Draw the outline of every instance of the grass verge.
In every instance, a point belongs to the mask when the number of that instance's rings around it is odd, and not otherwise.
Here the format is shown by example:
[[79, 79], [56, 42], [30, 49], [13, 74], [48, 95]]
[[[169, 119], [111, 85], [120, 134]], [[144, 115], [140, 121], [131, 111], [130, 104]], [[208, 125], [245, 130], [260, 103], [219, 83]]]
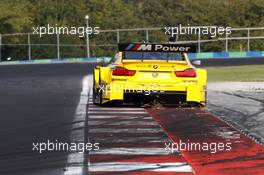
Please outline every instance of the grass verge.
[[264, 65], [249, 65], [247, 66], [238, 66], [218, 67], [208, 67], [206, 68], [208, 72], [208, 82], [223, 81], [264, 81]]

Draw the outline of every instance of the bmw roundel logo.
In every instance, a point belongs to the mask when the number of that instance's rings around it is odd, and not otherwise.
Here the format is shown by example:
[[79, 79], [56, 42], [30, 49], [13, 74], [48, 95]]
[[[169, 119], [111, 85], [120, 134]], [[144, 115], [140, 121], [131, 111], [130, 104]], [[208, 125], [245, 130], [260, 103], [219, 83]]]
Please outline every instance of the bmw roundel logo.
[[153, 68], [156, 69], [158, 68], [158, 65], [153, 65]]

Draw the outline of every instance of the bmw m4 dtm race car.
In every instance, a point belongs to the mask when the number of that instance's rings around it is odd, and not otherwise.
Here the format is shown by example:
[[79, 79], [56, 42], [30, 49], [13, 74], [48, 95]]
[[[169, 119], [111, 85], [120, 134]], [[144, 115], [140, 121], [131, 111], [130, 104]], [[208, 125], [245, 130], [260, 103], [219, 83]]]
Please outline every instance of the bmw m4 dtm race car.
[[132, 43], [118, 44], [118, 51], [110, 64], [106, 66], [96, 66], [94, 70], [93, 99], [94, 103], [100, 105], [109, 102], [118, 101], [124, 103], [144, 103], [150, 99], [158, 99], [161, 103], [194, 104], [198, 106], [204, 106], [206, 103], [206, 93], [207, 73], [205, 69], [197, 68], [189, 61], [187, 53], [196, 51], [196, 45], [164, 44]]

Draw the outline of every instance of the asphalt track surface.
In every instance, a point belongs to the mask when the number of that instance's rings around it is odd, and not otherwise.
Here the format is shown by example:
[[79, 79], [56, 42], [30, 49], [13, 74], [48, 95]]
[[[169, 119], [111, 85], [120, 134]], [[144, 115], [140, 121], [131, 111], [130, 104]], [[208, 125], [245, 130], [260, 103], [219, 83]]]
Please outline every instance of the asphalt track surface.
[[[264, 148], [234, 128], [210, 113], [199, 109], [183, 109], [162, 107], [138, 108], [132, 106], [106, 107], [100, 107], [92, 104], [91, 87], [92, 81], [91, 76], [92, 64], [44, 64], [42, 65], [26, 65], [0, 66], [0, 114], [1, 118], [0, 127], [1, 140], [0, 145], [0, 174], [14, 175], [21, 174], [37, 175], [48, 174], [77, 175], [81, 174], [100, 175], [141, 175], [150, 174], [157, 175], [218, 174], [263, 174], [264, 156]], [[100, 144], [100, 149], [79, 154], [65, 151], [47, 152], [40, 154], [32, 149], [32, 142], [44, 142], [48, 140], [64, 142], [75, 140]], [[210, 145], [207, 150], [179, 149], [172, 149], [172, 145], [181, 143], [179, 142]], [[214, 153], [215, 143], [221, 143], [221, 147]], [[231, 151], [225, 144], [231, 144]], [[82, 141], [81, 133], [85, 137]]]
[[7, 175], [28, 174], [26, 175], [53, 174], [63, 174], [68, 154], [67, 152], [48, 152], [41, 154], [33, 150], [32, 142], [44, 142], [48, 140], [55, 141], [56, 139], [63, 142], [69, 141], [72, 125], [73, 117], [80, 97], [80, 93], [82, 86], [81, 82], [84, 75], [91, 73], [91, 65], [85, 64], [48, 64], [38, 65], [22, 65], [0, 66], [0, 114], [1, 118], [0, 127], [0, 174]]

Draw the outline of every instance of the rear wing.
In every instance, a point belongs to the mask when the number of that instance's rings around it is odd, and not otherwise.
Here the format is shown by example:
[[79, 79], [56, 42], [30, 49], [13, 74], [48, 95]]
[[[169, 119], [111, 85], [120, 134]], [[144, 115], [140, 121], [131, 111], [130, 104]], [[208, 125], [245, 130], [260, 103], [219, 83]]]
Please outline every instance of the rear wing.
[[192, 53], [197, 51], [197, 45], [193, 44], [157, 44], [139, 43], [119, 43], [118, 46], [118, 51], [122, 52], [126, 51], [143, 52], [171, 52], [188, 53]]

